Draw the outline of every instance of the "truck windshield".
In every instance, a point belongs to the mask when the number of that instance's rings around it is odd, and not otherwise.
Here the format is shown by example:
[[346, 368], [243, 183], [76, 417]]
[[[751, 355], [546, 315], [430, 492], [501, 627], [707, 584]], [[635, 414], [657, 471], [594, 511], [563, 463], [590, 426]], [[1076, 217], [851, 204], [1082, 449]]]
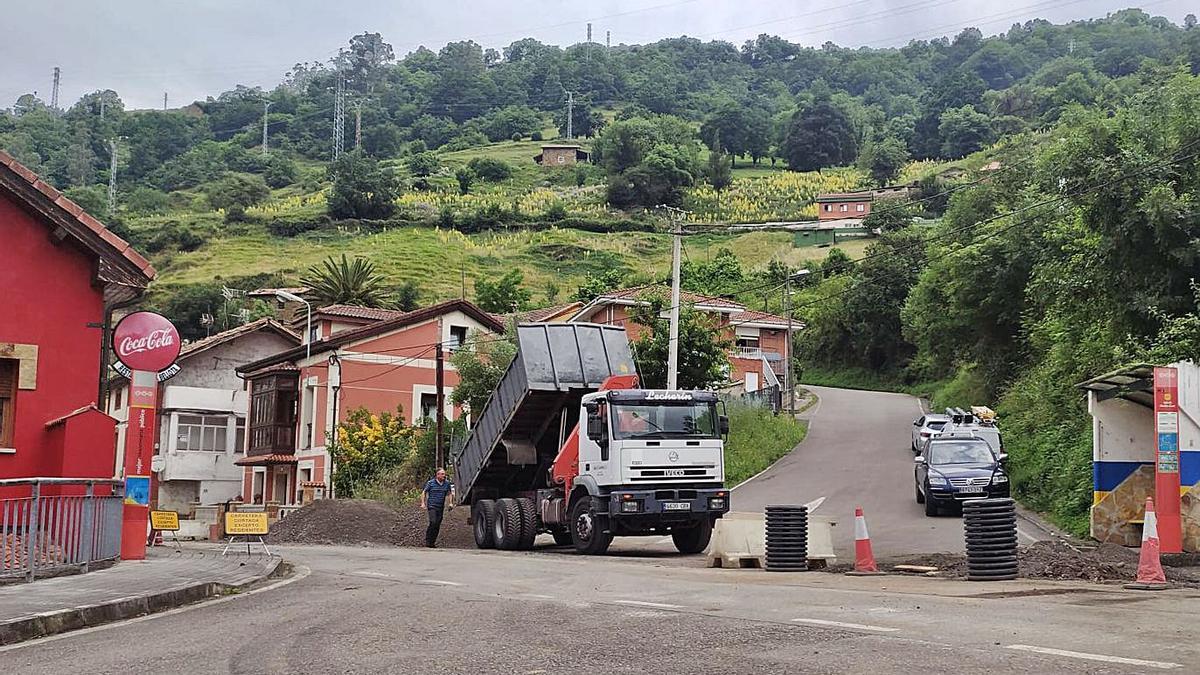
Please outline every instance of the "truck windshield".
[[613, 439], [621, 439], [676, 436], [714, 438], [718, 436], [715, 404], [686, 402], [670, 404], [656, 403], [621, 403], [612, 405]]
[[967, 441], [965, 442], [939, 442], [931, 444], [928, 450], [928, 462], [932, 465], [984, 464], [994, 463], [995, 458], [987, 442]]

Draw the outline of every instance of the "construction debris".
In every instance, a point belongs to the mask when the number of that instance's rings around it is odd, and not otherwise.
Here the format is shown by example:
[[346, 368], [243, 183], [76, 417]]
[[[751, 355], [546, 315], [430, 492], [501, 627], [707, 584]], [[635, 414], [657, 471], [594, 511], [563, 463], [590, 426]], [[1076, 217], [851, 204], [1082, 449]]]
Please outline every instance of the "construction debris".
[[[316, 501], [296, 511], [274, 525], [267, 540], [271, 544], [301, 544], [420, 547], [425, 545], [426, 513], [417, 503], [395, 510], [377, 501], [353, 499], [325, 499]], [[445, 514], [438, 542], [440, 548], [466, 548], [474, 546], [471, 528], [467, 521], [467, 509], [451, 509]]]

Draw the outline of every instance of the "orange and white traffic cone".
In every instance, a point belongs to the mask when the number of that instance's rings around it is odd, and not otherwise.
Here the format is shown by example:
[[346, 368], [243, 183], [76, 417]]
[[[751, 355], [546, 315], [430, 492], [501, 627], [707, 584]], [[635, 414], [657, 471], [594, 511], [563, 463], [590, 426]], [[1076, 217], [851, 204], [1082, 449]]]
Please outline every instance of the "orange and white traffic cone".
[[1136, 581], [1125, 585], [1125, 588], [1140, 590], [1160, 590], [1168, 587], [1163, 569], [1160, 560], [1160, 543], [1157, 530], [1156, 516], [1152, 498], [1147, 498], [1145, 508], [1142, 542], [1140, 552]]
[[847, 573], [851, 575], [876, 575], [881, 573], [878, 569], [873, 553], [862, 507], [856, 507], [855, 514], [855, 551], [856, 557], [854, 570]]

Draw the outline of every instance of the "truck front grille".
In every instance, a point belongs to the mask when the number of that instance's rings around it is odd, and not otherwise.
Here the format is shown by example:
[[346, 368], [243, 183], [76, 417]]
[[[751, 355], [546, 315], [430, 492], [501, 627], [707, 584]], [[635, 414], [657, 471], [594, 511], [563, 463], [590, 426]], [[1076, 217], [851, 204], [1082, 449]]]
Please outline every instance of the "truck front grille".
[[716, 465], [677, 466], [642, 466], [632, 470], [631, 480], [635, 482], [684, 482], [717, 480]]

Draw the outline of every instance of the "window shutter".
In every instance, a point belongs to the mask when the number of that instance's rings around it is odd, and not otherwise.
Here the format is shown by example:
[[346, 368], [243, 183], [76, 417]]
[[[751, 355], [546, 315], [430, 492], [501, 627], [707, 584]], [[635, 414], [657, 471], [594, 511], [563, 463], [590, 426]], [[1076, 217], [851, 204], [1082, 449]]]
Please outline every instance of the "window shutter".
[[0, 396], [8, 397], [13, 395], [17, 387], [17, 368], [18, 362], [13, 360], [0, 359]]

